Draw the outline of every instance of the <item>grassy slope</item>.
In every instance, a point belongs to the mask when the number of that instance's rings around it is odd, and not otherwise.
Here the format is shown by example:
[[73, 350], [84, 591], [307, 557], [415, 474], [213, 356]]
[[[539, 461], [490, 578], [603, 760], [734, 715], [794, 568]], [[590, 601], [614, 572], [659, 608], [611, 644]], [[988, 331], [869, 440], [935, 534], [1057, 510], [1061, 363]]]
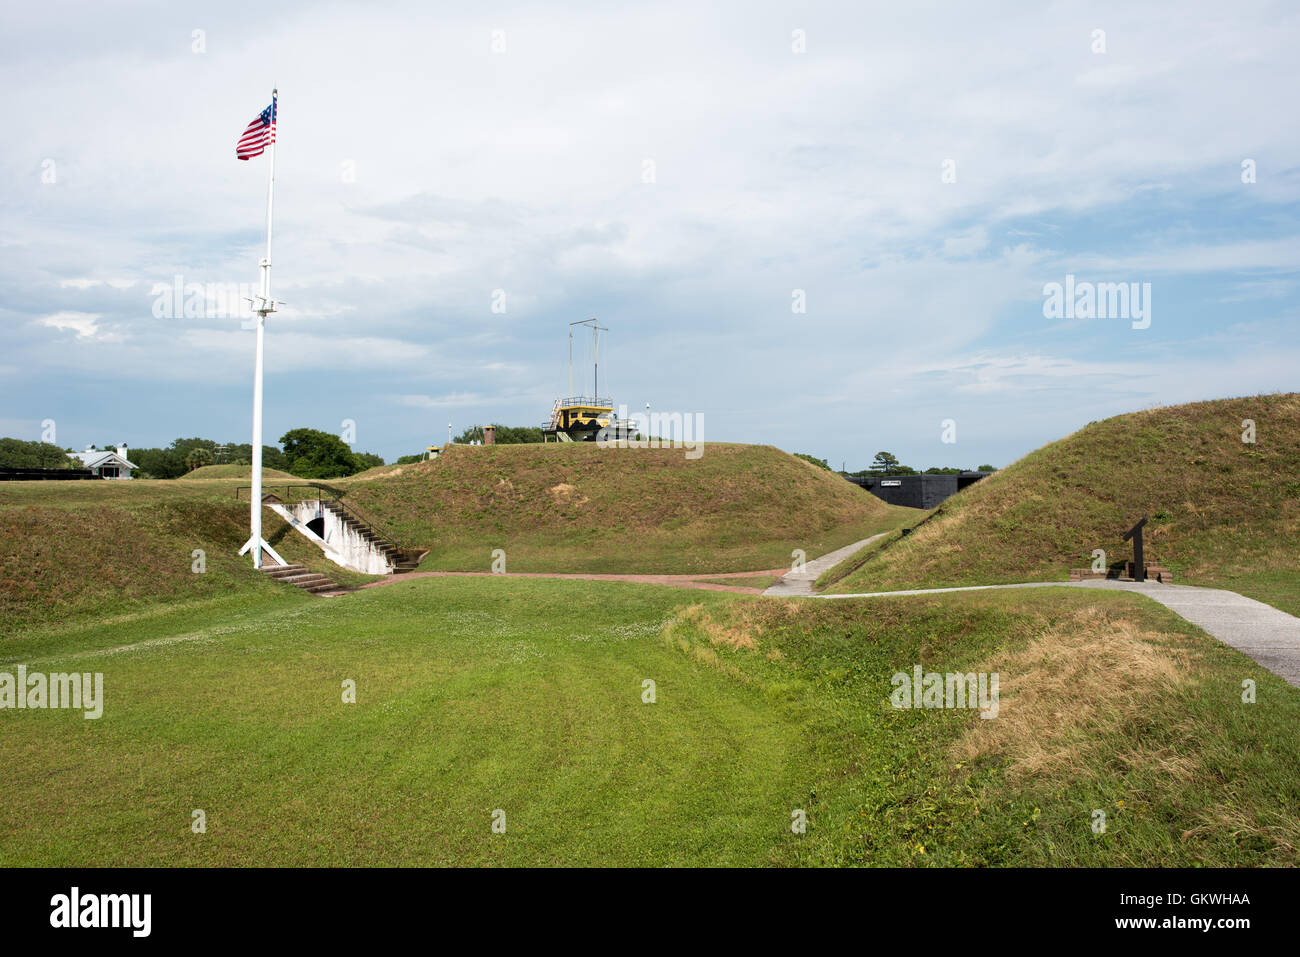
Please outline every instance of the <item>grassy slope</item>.
[[[1296, 864], [1300, 799], [1300, 693], [1151, 604], [1122, 594], [1003, 593], [864, 601], [790, 602], [622, 584], [479, 578], [415, 580], [321, 602], [290, 594], [146, 615], [77, 635], [64, 630], [13, 640], [6, 649], [34, 669], [103, 671], [107, 703], [98, 722], [64, 711], [5, 711], [0, 750], [7, 783], [0, 809], [0, 864], [1097, 864]], [[889, 676], [917, 662], [934, 669], [996, 669], [1003, 677], [1000, 717], [983, 722], [969, 712], [896, 711], [888, 706]], [[1259, 682], [1259, 703], [1244, 707], [1237, 696], [1245, 676]], [[1110, 830], [1098, 838], [1088, 828], [1093, 808], [1107, 810]], [[791, 811], [808, 811], [808, 834], [790, 833]], [[357, 681], [357, 705], [339, 700], [344, 678]], [[195, 807], [207, 812], [207, 834], [188, 829]], [[490, 815], [504, 808], [508, 832], [491, 834]], [[642, 704], [642, 681], [657, 682], [657, 703]]]
[[593, 443], [451, 448], [441, 459], [331, 482], [403, 544], [433, 547], [422, 567], [427, 569], [488, 570], [493, 549], [503, 548], [512, 571], [711, 573], [789, 567], [794, 548], [816, 556], [894, 525], [896, 511], [843, 479], [771, 447], [711, 443], [697, 460], [688, 460], [682, 450], [598, 449]]
[[[169, 481], [4, 483], [0, 488], [0, 636], [9, 637], [36, 624], [68, 623], [135, 613], [162, 602], [198, 602], [233, 594], [255, 596], [287, 589], [252, 572], [249, 560], [236, 554], [248, 536], [248, 505], [234, 499], [238, 481], [188, 480]], [[264, 536], [289, 561], [303, 563], [345, 585], [368, 579], [337, 567], [269, 510], [264, 512]], [[206, 571], [199, 575], [192, 570], [194, 549], [204, 550]]]
[[[1140, 412], [1100, 421], [1035, 452], [946, 502], [941, 513], [911, 536], [885, 547], [832, 589], [841, 592], [1041, 580], [1065, 580], [1069, 568], [1090, 566], [1092, 549], [1105, 549], [1110, 563], [1131, 557], [1131, 548], [1120, 535], [1141, 516], [1151, 517], [1146, 529], [1147, 557], [1168, 563], [1180, 582], [1225, 586], [1300, 614], [1300, 395], [1290, 394], [1204, 402]], [[1241, 422], [1248, 418], [1257, 422], [1257, 443], [1243, 444]]]
[[[813, 744], [805, 797], [811, 830], [792, 860], [805, 864], [1151, 866], [1300, 865], [1300, 742], [1291, 731], [1300, 715], [1300, 692], [1159, 606], [1130, 595], [1054, 589], [835, 601], [754, 599], [694, 609], [669, 629], [667, 638], [692, 656], [803, 714], [802, 735]], [[968, 711], [894, 710], [889, 701], [892, 673], [909, 673], [916, 663], [928, 671], [998, 672], [1001, 678], [999, 715], [986, 721]], [[1240, 685], [1247, 677], [1258, 683], [1258, 701], [1244, 705]], [[1106, 812], [1107, 831], [1097, 836], [1090, 828], [1096, 809]]]
[[[202, 466], [186, 474], [184, 480], [233, 479], [241, 479], [248, 480], [251, 475], [251, 466], [243, 465], [224, 464], [216, 465]], [[279, 470], [265, 467], [262, 472], [264, 484], [272, 483], [276, 481], [302, 481], [289, 473]]]

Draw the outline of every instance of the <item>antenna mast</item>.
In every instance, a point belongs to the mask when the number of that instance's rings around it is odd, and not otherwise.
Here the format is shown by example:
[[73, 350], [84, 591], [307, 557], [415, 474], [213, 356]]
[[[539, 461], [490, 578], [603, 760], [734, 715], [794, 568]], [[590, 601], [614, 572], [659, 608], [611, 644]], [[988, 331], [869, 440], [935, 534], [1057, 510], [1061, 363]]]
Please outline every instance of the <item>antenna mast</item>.
[[574, 326], [582, 325], [591, 327], [593, 334], [593, 386], [595, 393], [591, 398], [598, 401], [598, 331], [608, 331], [607, 327], [599, 327], [595, 317], [586, 320], [571, 322], [569, 326], [569, 345], [570, 351], [569, 374], [569, 392], [573, 392], [573, 338]]

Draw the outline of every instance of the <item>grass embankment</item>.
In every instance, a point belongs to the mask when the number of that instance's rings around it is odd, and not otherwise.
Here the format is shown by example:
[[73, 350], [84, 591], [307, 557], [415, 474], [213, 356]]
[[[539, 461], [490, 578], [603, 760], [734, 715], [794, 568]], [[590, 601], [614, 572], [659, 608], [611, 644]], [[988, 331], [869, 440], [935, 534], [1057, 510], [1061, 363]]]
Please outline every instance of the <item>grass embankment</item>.
[[601, 449], [585, 443], [480, 447], [452, 446], [440, 459], [331, 482], [403, 544], [433, 547], [421, 568], [449, 570], [488, 570], [494, 548], [506, 551], [508, 570], [611, 573], [714, 573], [790, 567], [793, 549], [804, 549], [809, 559], [896, 525], [898, 511], [837, 476], [771, 447], [708, 443], [698, 459], [688, 459], [682, 449]]
[[[1088, 864], [1295, 864], [1300, 843], [1300, 744], [1291, 732], [1300, 716], [1300, 693], [1164, 610], [1131, 595], [1044, 591], [892, 599], [795, 602], [696, 592], [627, 584], [479, 578], [413, 580], [336, 599], [312, 600], [285, 590], [261, 606], [153, 613], [77, 636], [34, 634], [5, 647], [34, 670], [104, 672], [106, 704], [97, 722], [68, 711], [5, 711], [0, 759], [6, 769], [6, 801], [0, 804], [0, 863], [7, 865], [532, 864]], [[999, 716], [983, 721], [972, 711], [894, 710], [889, 676], [917, 663], [929, 670], [1000, 671]], [[1240, 703], [1242, 678], [1258, 682], [1258, 703]], [[795, 810], [808, 813], [807, 834], [790, 832]], [[191, 833], [193, 810], [206, 811], [207, 833]], [[357, 704], [342, 703], [343, 680], [356, 681]], [[1092, 833], [1095, 809], [1107, 812], [1106, 834]], [[505, 811], [506, 833], [491, 832], [497, 809]], [[655, 703], [643, 703], [646, 679], [655, 681]]]
[[[230, 464], [202, 466], [189, 472], [184, 476], [184, 480], [235, 479], [249, 480], [252, 473], [251, 466]], [[287, 472], [270, 468], [263, 468], [263, 484], [269, 484], [277, 481], [282, 482], [297, 482], [304, 481]]]
[[[200, 602], [229, 595], [257, 596], [289, 588], [252, 572], [250, 558], [236, 554], [248, 537], [249, 505], [234, 498], [239, 481], [183, 480], [162, 481], [25, 482], [0, 484], [0, 635], [9, 637], [36, 624], [68, 623], [137, 613], [161, 603]], [[269, 510], [263, 510], [264, 538], [288, 561], [303, 564], [345, 585], [373, 579], [340, 569]], [[196, 550], [202, 551], [202, 572], [196, 571]]]
[[[792, 847], [794, 862], [820, 864], [1156, 866], [1297, 865], [1300, 859], [1300, 744], [1289, 730], [1300, 715], [1300, 692], [1166, 610], [1130, 595], [1052, 589], [834, 601], [751, 600], [694, 609], [668, 630], [668, 639], [702, 663], [760, 690], [803, 716], [801, 733], [810, 743], [807, 839]], [[999, 672], [999, 716], [988, 721], [959, 710], [897, 710], [890, 703], [893, 673], [909, 674], [917, 663], [927, 672]], [[1257, 682], [1257, 702], [1242, 703], [1242, 680]], [[1097, 810], [1105, 814], [1105, 833], [1093, 833]]]
[[[940, 513], [907, 538], [895, 537], [831, 590], [843, 592], [1066, 579], [1070, 568], [1091, 566], [1093, 549], [1104, 549], [1109, 565], [1131, 558], [1131, 547], [1120, 536], [1143, 515], [1150, 519], [1145, 531], [1147, 559], [1162, 561], [1174, 570], [1176, 582], [1227, 587], [1300, 615], [1300, 395], [1288, 394], [1211, 401], [1143, 411], [1096, 422], [1033, 453], [945, 502]], [[1242, 442], [1244, 419], [1255, 422], [1255, 443]]]

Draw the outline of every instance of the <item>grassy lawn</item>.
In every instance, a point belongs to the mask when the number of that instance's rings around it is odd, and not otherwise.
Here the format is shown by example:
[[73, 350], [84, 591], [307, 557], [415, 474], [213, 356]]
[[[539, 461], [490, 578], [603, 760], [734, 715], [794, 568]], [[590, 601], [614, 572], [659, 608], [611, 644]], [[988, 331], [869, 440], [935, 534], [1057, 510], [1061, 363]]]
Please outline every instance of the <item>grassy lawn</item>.
[[[103, 671], [107, 704], [97, 722], [68, 711], [0, 711], [5, 801], [0, 802], [0, 864], [702, 864], [1296, 864], [1300, 799], [1300, 693], [1151, 603], [1131, 595], [1044, 591], [887, 599], [787, 601], [631, 584], [476, 578], [413, 580], [333, 599], [313, 599], [289, 589], [209, 598], [175, 609], [149, 608], [89, 629], [50, 625], [3, 641], [4, 669]], [[1000, 715], [988, 722], [966, 712], [890, 708], [890, 676], [917, 663], [934, 670], [997, 670], [1002, 676]], [[1106, 809], [1110, 829], [1099, 837], [1088, 827], [1093, 809]], [[1258, 681], [1258, 703], [1240, 703], [1241, 679]], [[190, 833], [191, 810], [207, 812], [207, 834]], [[806, 835], [789, 830], [796, 808], [809, 815]], [[341, 702], [343, 680], [356, 681], [357, 704]], [[506, 834], [490, 831], [495, 809], [506, 812]], [[656, 703], [641, 701], [646, 678], [656, 682]]]
[[[91, 637], [96, 650], [28, 661], [32, 668], [103, 670], [107, 701], [104, 717], [92, 722], [68, 712], [5, 711], [0, 750], [9, 776], [0, 815], [0, 861], [6, 864], [634, 864], [760, 864], [769, 861], [782, 842], [802, 747], [785, 714], [757, 690], [700, 669], [657, 637], [682, 592], [670, 589], [588, 583], [424, 580], [334, 599], [292, 601], [245, 614], [147, 618], [120, 628], [117, 640], [137, 648], [107, 653], [104, 632]], [[194, 836], [188, 824], [193, 808], [207, 811], [208, 833]], [[357, 681], [357, 704], [341, 703], [341, 681]], [[642, 704], [642, 680], [657, 682], [657, 703]], [[506, 811], [507, 834], [491, 833], [491, 813]]]

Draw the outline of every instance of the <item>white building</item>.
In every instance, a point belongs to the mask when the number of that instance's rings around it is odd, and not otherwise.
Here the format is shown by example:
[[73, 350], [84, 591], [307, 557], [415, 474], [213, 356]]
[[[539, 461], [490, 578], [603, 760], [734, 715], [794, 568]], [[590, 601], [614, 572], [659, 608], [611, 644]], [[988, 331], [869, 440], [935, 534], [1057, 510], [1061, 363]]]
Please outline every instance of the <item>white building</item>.
[[90, 469], [97, 476], [107, 479], [131, 479], [131, 470], [135, 470], [139, 467], [127, 459], [127, 448], [124, 444], [113, 450], [98, 450], [92, 445], [81, 452], [69, 453], [69, 457], [80, 461], [83, 467]]

